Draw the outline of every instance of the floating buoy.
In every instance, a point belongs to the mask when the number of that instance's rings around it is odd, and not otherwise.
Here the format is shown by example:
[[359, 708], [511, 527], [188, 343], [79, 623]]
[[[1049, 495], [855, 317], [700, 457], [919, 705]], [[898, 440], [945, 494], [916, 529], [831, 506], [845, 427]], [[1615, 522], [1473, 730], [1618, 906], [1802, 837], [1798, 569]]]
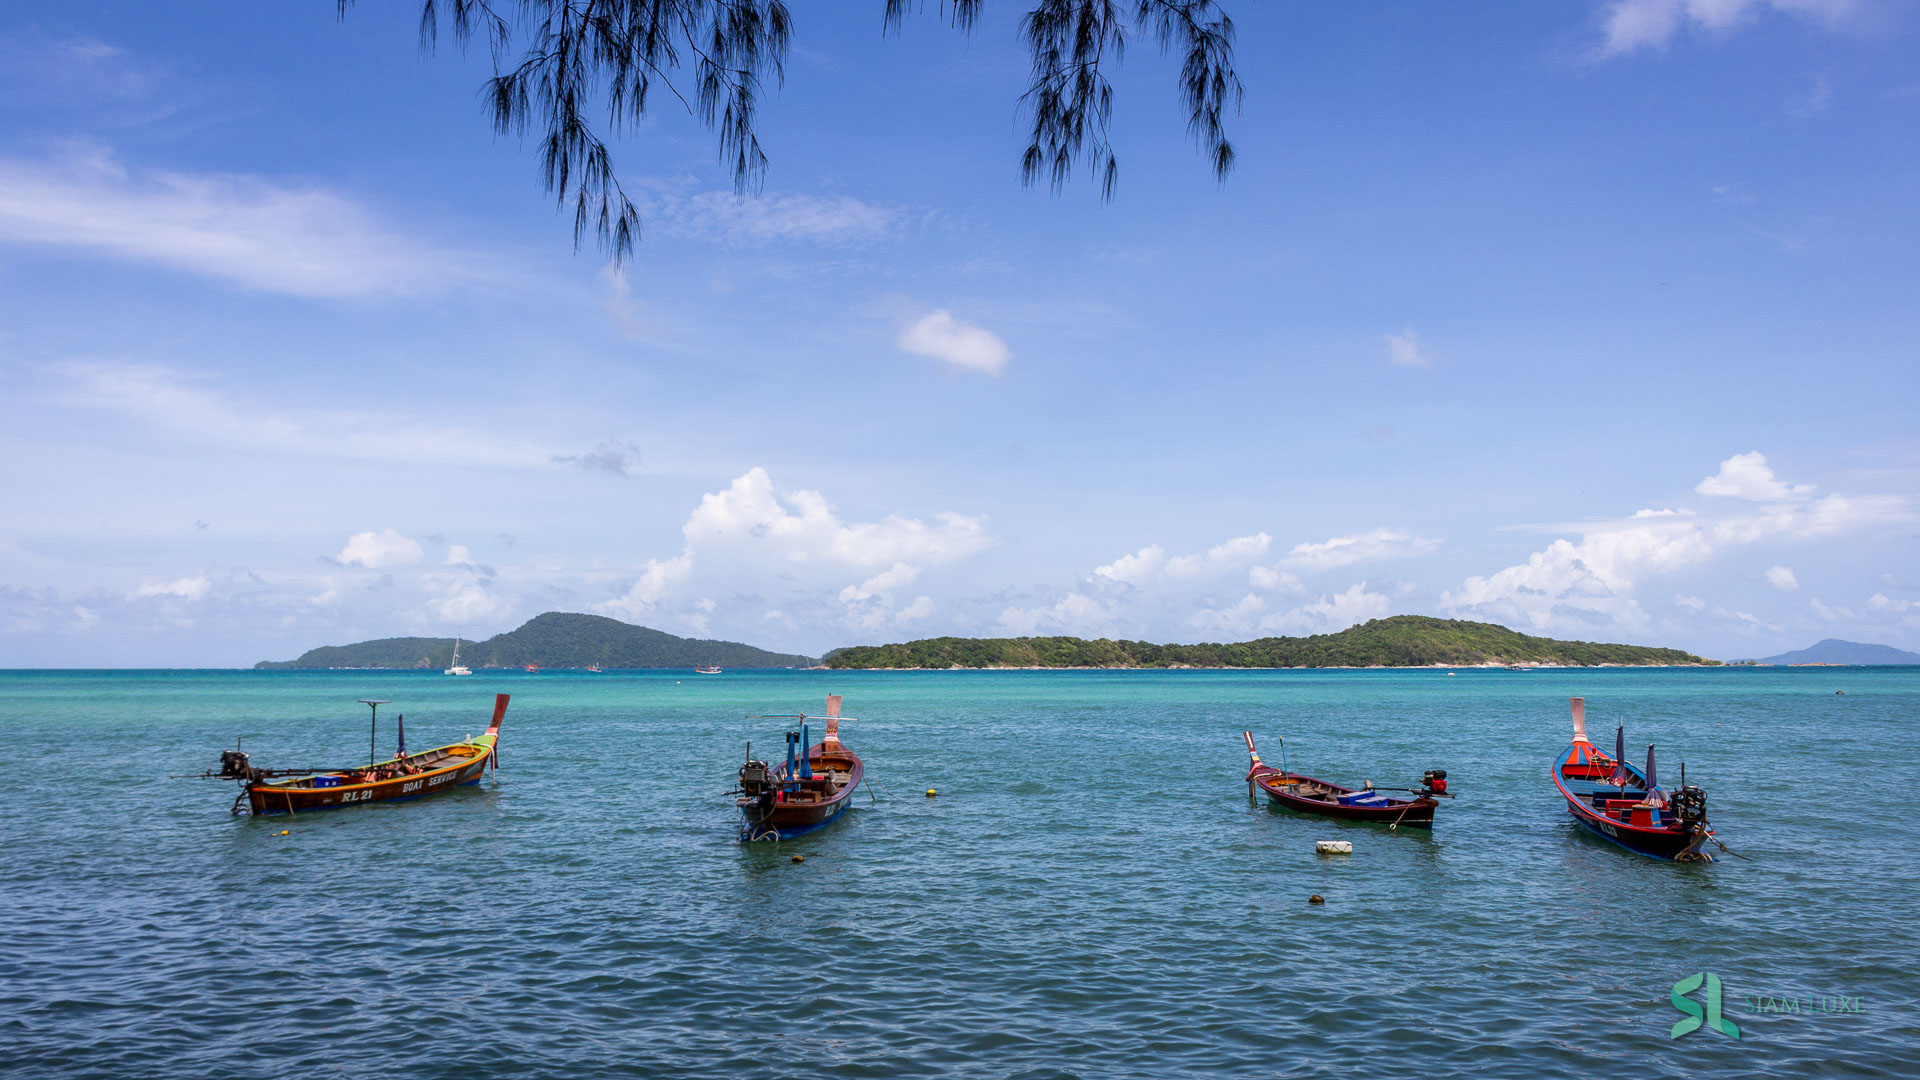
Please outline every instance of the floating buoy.
[[804, 857], [800, 855], [796, 854], [791, 857], [791, 862], [798, 863], [804, 862]]
[[283, 830], [278, 834], [283, 836], [290, 835], [290, 830]]
[[1320, 905], [1325, 904], [1324, 897], [1319, 894], [1314, 894], [1310, 896], [1308, 903], [1311, 905]]
[[926, 798], [933, 798], [937, 796], [937, 792], [936, 789], [930, 788], [926, 790]]
[[1354, 848], [1350, 841], [1321, 840], [1316, 843], [1316, 853], [1321, 854], [1351, 854]]
[[1843, 696], [1845, 691], [1841, 690], [1836, 690], [1835, 693], [1838, 696]]

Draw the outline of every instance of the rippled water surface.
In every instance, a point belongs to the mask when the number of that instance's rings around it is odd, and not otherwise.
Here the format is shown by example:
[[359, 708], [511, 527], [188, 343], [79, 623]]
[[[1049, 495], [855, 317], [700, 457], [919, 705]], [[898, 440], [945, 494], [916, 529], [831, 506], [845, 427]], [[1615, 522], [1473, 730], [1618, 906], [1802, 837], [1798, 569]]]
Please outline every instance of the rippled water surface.
[[[1920, 668], [1689, 671], [761, 673], [482, 673], [473, 677], [358, 672], [0, 673], [0, 1071], [55, 1076], [300, 1076], [980, 1077], [1894, 1075], [1920, 1074], [1914, 799]], [[364, 697], [391, 698], [417, 748], [482, 730], [495, 690], [512, 693], [496, 778], [431, 800], [259, 819], [229, 816], [232, 784], [164, 778], [208, 767], [240, 735], [259, 765], [331, 766], [364, 760]], [[1597, 737], [1622, 717], [1636, 758], [1654, 741], [1669, 785], [1684, 758], [1735, 858], [1695, 868], [1637, 858], [1576, 829], [1546, 777], [1568, 739], [1568, 695], [1585, 694]], [[873, 790], [834, 828], [788, 843], [741, 846], [728, 791], [747, 742], [777, 755], [783, 725], [744, 713], [820, 711], [828, 691], [847, 695], [846, 740], [867, 759]], [[1334, 781], [1402, 785], [1443, 766], [1458, 793], [1430, 835], [1305, 818], [1248, 804], [1241, 729], [1262, 735], [1264, 755]], [[1672, 984], [1697, 970], [1718, 974], [1739, 1039], [1704, 1030], [1670, 1040]], [[1859, 1013], [1754, 1013], [1754, 996], [1858, 998]], [[1351, 858], [1316, 856], [1321, 838], [1353, 840]]]

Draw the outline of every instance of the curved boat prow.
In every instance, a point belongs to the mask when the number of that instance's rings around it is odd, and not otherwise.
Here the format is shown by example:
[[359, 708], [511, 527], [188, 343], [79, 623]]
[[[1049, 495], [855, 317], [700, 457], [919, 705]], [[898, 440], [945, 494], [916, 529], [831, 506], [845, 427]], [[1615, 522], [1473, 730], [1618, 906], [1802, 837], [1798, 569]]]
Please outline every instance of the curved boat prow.
[[841, 717], [842, 701], [842, 695], [832, 694], [826, 697], [826, 712], [827, 724], [825, 734], [823, 738], [823, 746], [830, 744], [839, 745], [838, 728]]
[[1574, 732], [1574, 742], [1581, 743], [1590, 742], [1586, 734], [1585, 711], [1584, 697], [1572, 697], [1570, 702]]
[[511, 696], [500, 692], [496, 697], [495, 707], [490, 724], [485, 733], [473, 741], [490, 747], [496, 746], [499, 731]]
[[1243, 731], [1243, 737], [1250, 759], [1251, 768], [1257, 768], [1263, 764], [1255, 745], [1254, 739], [1250, 731]]

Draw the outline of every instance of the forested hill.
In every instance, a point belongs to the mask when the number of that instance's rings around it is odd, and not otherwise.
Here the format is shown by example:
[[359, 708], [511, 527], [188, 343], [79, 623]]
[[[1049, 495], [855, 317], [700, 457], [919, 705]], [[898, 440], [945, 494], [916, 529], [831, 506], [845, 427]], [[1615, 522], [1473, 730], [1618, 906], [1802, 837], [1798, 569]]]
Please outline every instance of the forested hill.
[[1596, 665], [1710, 665], [1719, 663], [1674, 649], [1560, 640], [1528, 636], [1494, 624], [1416, 616], [1397, 616], [1370, 621], [1337, 633], [1296, 638], [1274, 637], [1227, 644], [1159, 645], [1137, 641], [1051, 637], [975, 639], [943, 637], [890, 645], [853, 647], [831, 652], [823, 663], [831, 668], [956, 668], [1033, 667], [1094, 668], [1157, 667], [1262, 668], [1305, 667], [1351, 667], [1503, 664]]
[[[542, 667], [666, 668], [716, 665], [725, 668], [805, 667], [815, 663], [808, 657], [770, 652], [739, 643], [684, 638], [600, 616], [551, 612], [536, 617], [515, 630], [481, 642], [462, 642], [461, 661], [472, 668], [538, 665]], [[444, 669], [451, 664], [454, 638], [405, 637], [315, 648], [293, 661], [261, 661], [254, 666], [261, 669], [361, 668]]]

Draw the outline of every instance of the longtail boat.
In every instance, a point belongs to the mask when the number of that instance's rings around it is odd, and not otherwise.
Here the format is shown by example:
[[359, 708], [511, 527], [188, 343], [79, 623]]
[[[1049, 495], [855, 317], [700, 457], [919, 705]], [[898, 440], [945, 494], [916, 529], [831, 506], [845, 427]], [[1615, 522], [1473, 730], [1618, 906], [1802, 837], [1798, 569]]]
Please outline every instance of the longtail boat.
[[1251, 761], [1247, 779], [1250, 799], [1257, 792], [1265, 793], [1272, 805], [1332, 818], [1431, 829], [1438, 798], [1448, 797], [1446, 771], [1439, 769], [1425, 771], [1420, 789], [1404, 789], [1411, 798], [1395, 798], [1373, 788], [1370, 783], [1361, 789], [1352, 789], [1289, 771], [1284, 766], [1284, 738], [1281, 742], [1283, 767], [1277, 769], [1262, 761], [1250, 732], [1242, 734]]
[[[736, 804], [742, 813], [741, 841], [784, 840], [818, 830], [834, 822], [847, 810], [865, 772], [861, 759], [839, 739], [838, 730], [841, 717], [842, 696], [828, 695], [826, 716], [812, 717], [801, 714], [749, 718], [800, 720], [799, 730], [786, 732], [786, 761], [777, 767], [752, 757], [749, 743], [748, 759], [740, 768]], [[808, 747], [809, 721], [825, 719], [826, 725], [822, 742]]]
[[[366, 766], [334, 770], [275, 770], [253, 767], [246, 752], [238, 749], [222, 752], [220, 770], [206, 776], [240, 781], [242, 789], [232, 808], [237, 815], [244, 804], [253, 814], [296, 813], [380, 801], [413, 799], [480, 782], [485, 767], [496, 761], [498, 736], [510, 696], [498, 693], [490, 725], [482, 736], [413, 754], [405, 752], [403, 717], [400, 722], [399, 751], [390, 759], [378, 760], [372, 752]], [[385, 701], [363, 701], [373, 707], [373, 736], [377, 731], [377, 707]]]
[[1658, 859], [1691, 862], [1712, 862], [1712, 856], [1703, 849], [1708, 841], [1718, 842], [1706, 814], [1706, 794], [1701, 788], [1686, 784], [1684, 762], [1681, 767], [1681, 788], [1669, 794], [1658, 786], [1654, 746], [1649, 744], [1644, 770], [1625, 761], [1624, 726], [1617, 728], [1615, 754], [1607, 755], [1587, 739], [1584, 698], [1570, 698], [1574, 737], [1569, 749], [1556, 759], [1552, 772], [1553, 782], [1566, 801], [1569, 814], [1590, 831], [1636, 853]]

